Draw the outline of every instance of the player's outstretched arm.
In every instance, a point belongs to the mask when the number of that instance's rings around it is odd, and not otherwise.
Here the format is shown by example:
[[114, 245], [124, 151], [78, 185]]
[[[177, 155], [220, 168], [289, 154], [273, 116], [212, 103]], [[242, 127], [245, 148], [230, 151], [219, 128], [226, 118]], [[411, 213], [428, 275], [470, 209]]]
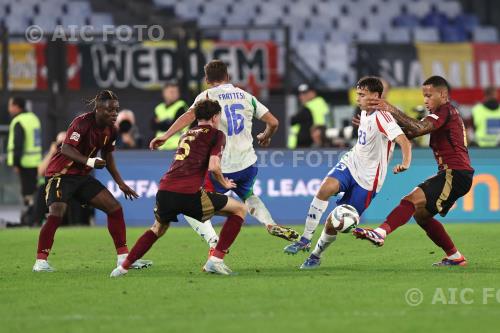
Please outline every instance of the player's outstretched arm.
[[396, 143], [401, 147], [403, 157], [402, 158], [402, 163], [395, 166], [393, 170], [395, 174], [403, 172], [408, 169], [409, 169], [411, 163], [412, 155], [412, 147], [411, 143], [406, 136], [407, 135], [402, 134], [395, 138]]
[[178, 118], [162, 136], [153, 139], [150, 143], [149, 148], [152, 150], [158, 149], [161, 146], [172, 136], [184, 128], [192, 123], [195, 119], [194, 110], [190, 109]]
[[391, 113], [398, 123], [402, 128], [408, 138], [412, 138], [421, 136], [429, 133], [434, 130], [434, 126], [432, 122], [425, 118], [420, 121], [410, 117], [400, 110], [394, 106], [383, 99], [374, 98], [367, 101], [368, 105], [373, 108]]
[[211, 155], [209, 161], [208, 171], [212, 173], [212, 174], [218, 183], [219, 182], [224, 188], [229, 189], [235, 188], [236, 186], [232, 179], [227, 179], [229, 178], [224, 177], [220, 164], [220, 157], [215, 155]]
[[112, 152], [102, 152], [102, 156], [106, 162], [106, 167], [108, 171], [111, 175], [114, 180], [118, 185], [120, 189], [124, 194], [126, 199], [132, 200], [140, 196], [124, 182], [116, 166], [115, 160]]
[[267, 112], [259, 119], [267, 124], [265, 130], [257, 135], [258, 144], [264, 147], [270, 146], [269, 145], [271, 141], [271, 138], [276, 132], [278, 128], [279, 124], [279, 122], [277, 118], [270, 112]]
[[75, 162], [86, 165], [92, 168], [101, 169], [106, 166], [106, 161], [99, 158], [89, 158], [80, 153], [77, 149], [72, 146], [68, 144], [63, 144], [61, 148], [61, 153], [68, 158]]

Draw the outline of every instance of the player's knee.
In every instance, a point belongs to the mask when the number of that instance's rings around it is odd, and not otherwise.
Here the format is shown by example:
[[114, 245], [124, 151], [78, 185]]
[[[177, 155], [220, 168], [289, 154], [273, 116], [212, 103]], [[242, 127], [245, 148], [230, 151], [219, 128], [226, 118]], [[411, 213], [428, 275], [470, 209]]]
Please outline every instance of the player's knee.
[[162, 237], [165, 233], [168, 228], [169, 224], [167, 223], [161, 223], [157, 221], [155, 221], [155, 222], [151, 228], [150, 229], [158, 238]]
[[327, 200], [333, 195], [337, 193], [338, 193], [339, 189], [338, 181], [337, 181], [332, 178], [328, 178], [326, 179], [325, 179], [321, 185], [321, 186], [316, 195], [318, 199], [326, 201]]
[[109, 214], [117, 211], [118, 210], [122, 209], [122, 207], [120, 203], [116, 200], [111, 200], [107, 206], [106, 204], [106, 213]]
[[246, 204], [244, 203], [239, 203], [235, 210], [234, 214], [239, 216], [244, 219], [246, 215], [248, 208]]
[[67, 203], [59, 202], [53, 202], [49, 207], [49, 214], [54, 216], [63, 217], [65, 213], [67, 205], [65, 204]]

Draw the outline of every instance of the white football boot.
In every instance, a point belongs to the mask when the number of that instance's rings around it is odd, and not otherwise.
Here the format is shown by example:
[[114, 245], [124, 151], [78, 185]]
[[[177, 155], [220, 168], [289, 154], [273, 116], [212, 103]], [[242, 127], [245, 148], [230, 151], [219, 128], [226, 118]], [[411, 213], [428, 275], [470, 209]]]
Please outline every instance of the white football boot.
[[111, 272], [110, 277], [113, 278], [119, 277], [124, 275], [128, 273], [128, 270], [125, 269], [120, 265], [117, 267]]
[[222, 259], [219, 259], [212, 256], [208, 259], [206, 263], [203, 267], [203, 271], [205, 272], [223, 275], [230, 275], [234, 274], [230, 268], [226, 265], [225, 264]]
[[32, 270], [34, 271], [32, 272], [54, 272], [55, 270], [48, 262], [47, 260], [40, 259], [36, 259], [35, 263]]
[[[141, 269], [151, 267], [153, 264], [152, 260], [138, 259], [129, 267], [132, 269]], [[127, 257], [127, 254], [122, 254], [117, 256], [117, 267], [120, 266]]]

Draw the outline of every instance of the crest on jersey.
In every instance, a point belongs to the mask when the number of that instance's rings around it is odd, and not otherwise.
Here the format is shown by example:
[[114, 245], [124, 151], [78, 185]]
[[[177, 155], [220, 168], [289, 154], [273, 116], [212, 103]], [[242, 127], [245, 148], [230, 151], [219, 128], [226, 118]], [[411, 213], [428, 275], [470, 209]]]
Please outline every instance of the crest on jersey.
[[75, 132], [72, 133], [70, 137], [70, 141], [71, 140], [78, 142], [79, 142], [80, 138], [80, 134], [79, 133], [75, 131]]

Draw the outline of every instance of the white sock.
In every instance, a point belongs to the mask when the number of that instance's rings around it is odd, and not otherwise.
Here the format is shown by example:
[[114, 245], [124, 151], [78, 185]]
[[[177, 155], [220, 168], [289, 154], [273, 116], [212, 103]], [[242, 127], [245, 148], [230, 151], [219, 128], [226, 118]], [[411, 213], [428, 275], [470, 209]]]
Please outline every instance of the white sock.
[[270, 213], [260, 198], [253, 193], [245, 202], [248, 208], [249, 213], [254, 217], [261, 223], [267, 226], [272, 225], [276, 225]]
[[455, 260], [461, 258], [462, 256], [462, 254], [458, 251], [456, 252], [452, 255], [446, 257], [451, 260]]
[[336, 240], [337, 235], [330, 235], [325, 232], [325, 228], [323, 230], [320, 237], [317, 242], [312, 254], [318, 257], [321, 257], [321, 255], [330, 245], [332, 243]]
[[126, 254], [121, 254], [117, 255], [117, 259], [119, 262], [123, 262], [124, 259], [125, 261], [126, 257], [127, 259], [128, 253], [124, 253]]
[[216, 262], [223, 262], [223, 259], [213, 256], [210, 256], [209, 260]]
[[204, 221], [206, 222], [201, 222], [195, 219], [188, 216], [184, 216], [186, 220], [190, 225], [196, 233], [202, 237], [207, 243], [211, 247], [215, 247], [218, 241], [218, 236], [215, 231], [212, 225], [210, 220]]
[[387, 234], [385, 230], [381, 228], [377, 228], [373, 230], [378, 233], [384, 238], [388, 235]]
[[321, 200], [316, 197], [315, 196], [313, 200], [310, 205], [310, 206], [306, 220], [305, 227], [302, 237], [307, 238], [305, 239], [311, 240], [316, 229], [320, 221], [323, 214], [327, 208], [329, 202]]

